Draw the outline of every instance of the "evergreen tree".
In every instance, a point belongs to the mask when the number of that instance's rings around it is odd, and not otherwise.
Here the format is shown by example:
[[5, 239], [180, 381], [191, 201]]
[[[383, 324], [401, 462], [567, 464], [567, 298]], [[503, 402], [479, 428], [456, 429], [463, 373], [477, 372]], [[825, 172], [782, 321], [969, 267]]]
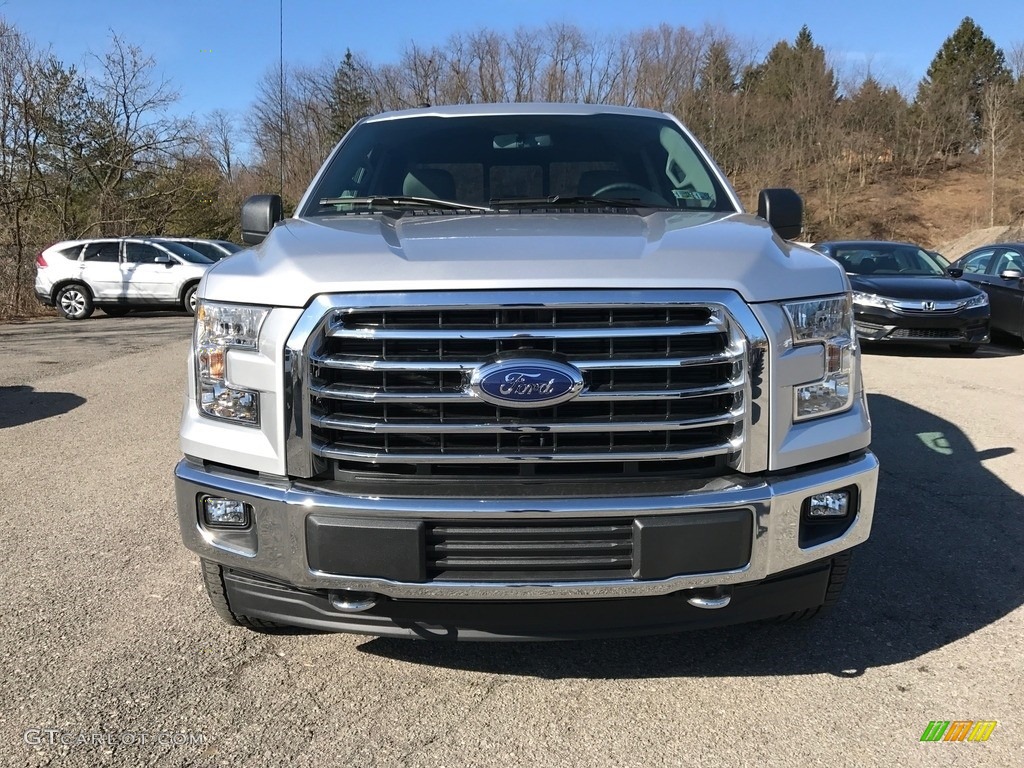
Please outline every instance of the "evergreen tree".
[[364, 76], [350, 50], [346, 50], [346, 54], [336, 70], [331, 85], [331, 102], [328, 106], [333, 140], [337, 141], [361, 118], [367, 115], [370, 109], [370, 95]]
[[956, 154], [976, 148], [981, 135], [983, 119], [983, 94], [989, 85], [1008, 85], [1012, 83], [1012, 76], [1006, 62], [1004, 54], [970, 17], [965, 17], [957, 29], [940, 47], [919, 87], [916, 101], [927, 129], [936, 130], [945, 141], [938, 149], [945, 154]]

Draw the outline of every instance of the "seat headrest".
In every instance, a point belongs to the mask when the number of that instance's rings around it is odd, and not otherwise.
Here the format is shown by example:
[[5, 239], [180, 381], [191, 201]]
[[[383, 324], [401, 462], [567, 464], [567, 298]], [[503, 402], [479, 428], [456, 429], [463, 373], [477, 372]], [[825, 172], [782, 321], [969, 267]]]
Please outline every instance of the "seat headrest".
[[402, 194], [407, 196], [422, 197], [446, 200], [456, 200], [456, 191], [454, 177], [450, 172], [440, 169], [421, 168], [410, 171], [405, 177]]

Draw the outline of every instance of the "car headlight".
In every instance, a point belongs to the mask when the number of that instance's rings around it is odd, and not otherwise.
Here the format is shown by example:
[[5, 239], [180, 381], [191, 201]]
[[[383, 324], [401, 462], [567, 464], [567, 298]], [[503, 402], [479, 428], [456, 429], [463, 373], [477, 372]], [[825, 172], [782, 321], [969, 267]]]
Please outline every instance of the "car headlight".
[[200, 414], [211, 418], [227, 420], [251, 426], [259, 426], [259, 394], [255, 391], [230, 386], [226, 377], [227, 350], [235, 348], [256, 350], [261, 326], [270, 308], [209, 302], [199, 300], [195, 316], [194, 349], [197, 386], [197, 398]]
[[987, 293], [982, 293], [969, 299], [968, 299], [964, 306], [966, 308], [989, 306], [989, 299]]
[[872, 307], [885, 308], [888, 306], [888, 300], [878, 295], [867, 293], [854, 291], [852, 294], [852, 300], [855, 305]]
[[794, 422], [835, 414], [849, 409], [853, 402], [853, 377], [856, 348], [851, 301], [849, 294], [782, 304], [792, 326], [794, 345], [821, 344], [824, 348], [825, 371], [822, 379], [795, 387]]

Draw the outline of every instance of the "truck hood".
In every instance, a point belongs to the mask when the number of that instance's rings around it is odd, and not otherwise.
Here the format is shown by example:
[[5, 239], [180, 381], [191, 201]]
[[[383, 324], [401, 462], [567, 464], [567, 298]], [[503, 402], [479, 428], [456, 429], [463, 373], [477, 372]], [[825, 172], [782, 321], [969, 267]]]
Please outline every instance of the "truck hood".
[[302, 308], [317, 294], [392, 291], [607, 288], [626, 289], [731, 289], [751, 303], [844, 292], [848, 286], [841, 267], [827, 256], [781, 240], [763, 220], [747, 214], [694, 212], [614, 213], [586, 212], [504, 212], [500, 213], [411, 215], [353, 214], [286, 220], [275, 227], [263, 243], [220, 261], [208, 270], [199, 295], [205, 299]]

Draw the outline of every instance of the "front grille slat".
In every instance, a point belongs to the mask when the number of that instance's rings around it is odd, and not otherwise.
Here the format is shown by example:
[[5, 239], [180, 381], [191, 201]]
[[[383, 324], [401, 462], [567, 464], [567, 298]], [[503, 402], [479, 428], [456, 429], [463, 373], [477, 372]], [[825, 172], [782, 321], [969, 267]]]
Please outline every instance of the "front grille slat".
[[426, 533], [427, 578], [447, 580], [471, 579], [478, 581], [496, 580], [541, 581], [555, 574], [562, 579], [624, 578], [630, 576], [633, 566], [633, 545], [632, 520], [614, 520], [596, 524], [589, 521], [480, 524], [429, 524]]
[[[310, 360], [314, 365], [343, 370], [376, 371], [470, 372], [480, 363], [467, 360], [462, 361], [436, 360], [425, 361], [421, 360], [369, 359], [351, 358], [337, 355], [311, 355]], [[657, 368], [674, 369], [737, 361], [741, 356], [741, 350], [728, 350], [710, 355], [690, 357], [636, 359], [581, 360], [575, 365], [583, 371], [614, 369], [644, 369]]]
[[[595, 335], [595, 331], [589, 329], [541, 328], [459, 329], [413, 330], [384, 328], [380, 329], [342, 328], [334, 327], [327, 331], [328, 336], [341, 339], [376, 340], [410, 340], [415, 341], [439, 339], [467, 340], [578, 339], [589, 339]], [[710, 322], [700, 326], [638, 327], [605, 327], [600, 329], [601, 335], [607, 338], [641, 338], [694, 335], [723, 331], [721, 324]]]
[[[633, 292], [635, 302], [602, 306], [473, 306], [470, 293], [465, 306], [365, 308], [329, 311], [310, 343], [306, 376], [309, 449], [339, 472], [362, 472], [384, 477], [564, 477], [698, 473], [726, 470], [739, 462], [746, 402], [745, 340], [721, 305], [643, 303], [643, 292]], [[584, 381], [582, 393], [558, 405], [526, 408], [491, 404], [469, 390], [470, 375], [481, 365], [514, 357], [554, 360], [577, 367]]]
[[472, 453], [436, 452], [429, 451], [400, 453], [394, 450], [360, 450], [338, 447], [334, 444], [314, 442], [314, 450], [323, 457], [351, 461], [362, 461], [379, 464], [409, 464], [413, 463], [448, 464], [470, 464], [475, 463], [541, 461], [546, 462], [651, 461], [707, 458], [734, 454], [739, 448], [738, 443], [730, 441], [717, 443], [699, 448], [666, 450], [649, 448], [641, 451], [615, 450], [611, 447], [604, 451], [539, 451], [523, 448], [501, 452], [484, 453], [484, 449]]
[[[381, 403], [409, 401], [426, 402], [470, 401], [475, 398], [467, 392], [449, 392], [434, 390], [410, 391], [384, 391], [327, 385], [311, 384], [309, 390], [316, 397], [347, 400], [358, 400]], [[604, 390], [592, 392], [584, 392], [577, 396], [578, 401], [602, 401], [626, 399], [643, 399], [647, 400], [688, 398], [737, 392], [743, 388], [743, 381], [733, 380], [722, 384], [684, 389], [636, 390]]]
[[420, 422], [408, 421], [380, 422], [350, 419], [340, 419], [323, 415], [313, 414], [311, 418], [313, 425], [330, 429], [379, 434], [391, 433], [406, 434], [431, 434], [449, 432], [456, 430], [463, 433], [531, 433], [589, 432], [672, 431], [685, 430], [733, 424], [743, 416], [742, 409], [736, 409], [717, 416], [679, 420], [649, 421], [618, 421], [614, 420], [559, 422], [530, 422], [524, 421], [461, 423], [440, 418], [437, 422]]

